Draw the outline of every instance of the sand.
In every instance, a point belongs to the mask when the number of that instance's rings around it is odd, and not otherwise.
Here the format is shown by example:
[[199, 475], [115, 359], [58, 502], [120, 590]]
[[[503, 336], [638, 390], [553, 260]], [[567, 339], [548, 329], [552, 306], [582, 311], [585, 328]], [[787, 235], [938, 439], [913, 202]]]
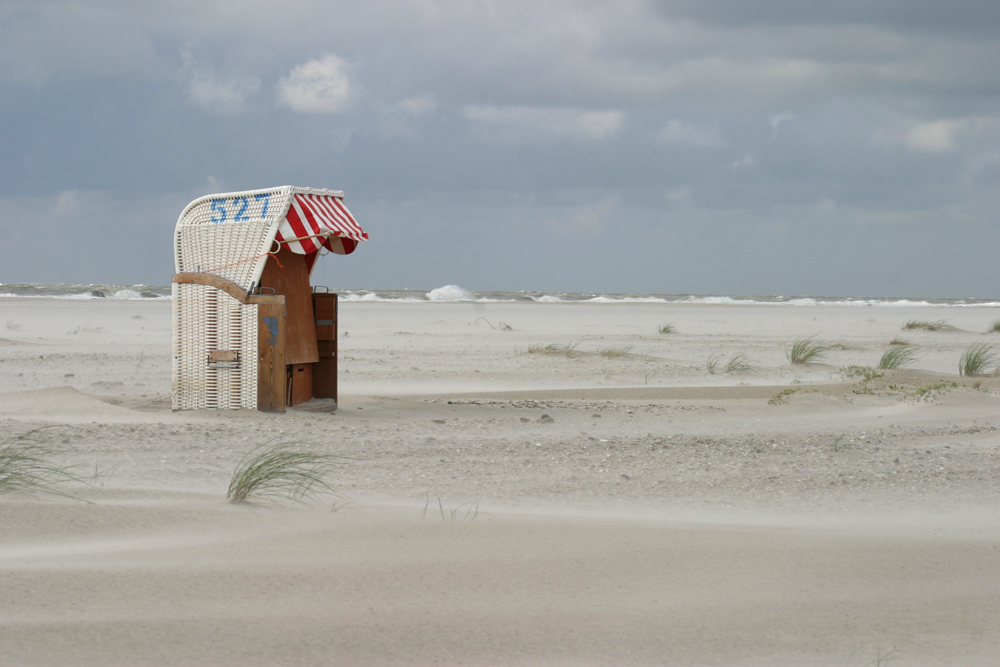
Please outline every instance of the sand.
[[[170, 302], [5, 298], [0, 307], [0, 437], [41, 427], [59, 462], [113, 471], [90, 487], [63, 488], [82, 500], [39, 494], [0, 497], [0, 664], [29, 665], [864, 665], [895, 651], [893, 665], [993, 665], [1000, 649], [1000, 381], [958, 376], [957, 359], [971, 343], [1000, 343], [1000, 335], [984, 333], [996, 310], [983, 307], [821, 307], [774, 305], [345, 302], [341, 304], [341, 403], [336, 413], [170, 412]], [[295, 439], [342, 458], [331, 479], [339, 493], [306, 506], [224, 503], [230, 474], [243, 453], [272, 438]], [[899, 336], [919, 345], [923, 357], [910, 368], [864, 382], [843, 368], [875, 365], [889, 341]], [[790, 365], [784, 351], [792, 338], [814, 334], [834, 347], [820, 364]], [[953, 327], [942, 331], [900, 331], [909, 319], [946, 320]], [[749, 372], [723, 372], [726, 360], [743, 353], [754, 366]], [[573, 347], [572, 354], [539, 352], [549, 345]], [[714, 374], [705, 367], [710, 354], [722, 359]], [[677, 333], [656, 333], [668, 321]]]

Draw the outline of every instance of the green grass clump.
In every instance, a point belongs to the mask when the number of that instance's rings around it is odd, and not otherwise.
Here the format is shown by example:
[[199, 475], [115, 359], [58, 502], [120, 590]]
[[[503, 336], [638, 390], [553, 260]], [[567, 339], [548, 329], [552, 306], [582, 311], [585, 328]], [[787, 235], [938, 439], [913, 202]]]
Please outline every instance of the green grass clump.
[[945, 320], [928, 321], [914, 320], [909, 320], [903, 327], [904, 330], [916, 330], [937, 331], [943, 329], [946, 325]]
[[551, 344], [543, 346], [535, 345], [529, 346], [524, 353], [531, 354], [563, 355], [567, 357], [575, 356], [577, 347], [579, 342], [561, 345], [555, 344]]
[[830, 450], [834, 452], [841, 452], [845, 451], [851, 447], [851, 442], [845, 443], [843, 441], [847, 434], [841, 434], [840, 436], [836, 437], [832, 443], [831, 442]]
[[748, 358], [743, 354], [739, 353], [732, 356], [727, 362], [725, 368], [725, 372], [730, 373], [744, 373], [752, 371], [753, 368]]
[[778, 393], [768, 400], [768, 405], [780, 405], [789, 403], [789, 397], [798, 391], [798, 389], [792, 388], [788, 388]]
[[825, 357], [826, 353], [830, 350], [830, 346], [819, 342], [815, 340], [815, 336], [803, 336], [796, 339], [786, 351], [786, 354], [790, 362], [794, 364], [806, 364], [818, 361]]
[[620, 347], [614, 347], [602, 348], [597, 351], [599, 355], [606, 358], [618, 358], [628, 356], [631, 352], [633, 346], [624, 346]]
[[909, 343], [901, 342], [889, 346], [883, 354], [879, 363], [879, 368], [891, 370], [903, 368], [912, 363], [920, 358], [919, 352], [915, 346]]
[[1000, 333], [1000, 319], [999, 319], [992, 322], [989, 327], [987, 331], [989, 333]]
[[928, 402], [933, 401], [936, 397], [953, 389], [958, 389], [961, 385], [953, 381], [951, 382], [942, 382], [918, 388], [911, 392], [905, 393], [905, 398], [917, 402], [923, 401]]
[[[994, 350], [994, 346], [982, 343], [978, 343], [969, 347], [961, 356], [958, 364], [960, 375], [967, 376], [977, 376], [986, 375], [987, 367], [994, 365], [997, 359], [997, 355]], [[998, 374], [995, 369], [992, 374]]]
[[20, 493], [42, 493], [78, 499], [60, 488], [64, 484], [80, 484], [89, 485], [92, 480], [100, 477], [101, 473], [95, 471], [93, 475], [84, 476], [79, 473], [81, 466], [54, 464], [50, 459], [56, 454], [41, 436], [42, 429], [36, 429], [23, 434], [5, 437], [0, 442], [0, 495]]
[[715, 374], [720, 360], [720, 356], [713, 354], [708, 357], [706, 364], [706, 370], [711, 374]]
[[663, 334], [671, 334], [676, 333], [676, 327], [671, 323], [665, 323], [659, 325], [657, 329], [658, 333]]
[[338, 461], [331, 455], [308, 451], [301, 442], [279, 442], [269, 441], [247, 453], [240, 461], [233, 473], [227, 493], [227, 500], [231, 502], [246, 502], [252, 498], [273, 499], [288, 499], [298, 502], [305, 502], [324, 492], [336, 495], [335, 489], [325, 480]]
[[869, 366], [851, 365], [841, 369], [845, 376], [849, 378], [859, 377], [864, 382], [869, 382], [883, 377], [883, 374], [878, 372], [877, 370]]

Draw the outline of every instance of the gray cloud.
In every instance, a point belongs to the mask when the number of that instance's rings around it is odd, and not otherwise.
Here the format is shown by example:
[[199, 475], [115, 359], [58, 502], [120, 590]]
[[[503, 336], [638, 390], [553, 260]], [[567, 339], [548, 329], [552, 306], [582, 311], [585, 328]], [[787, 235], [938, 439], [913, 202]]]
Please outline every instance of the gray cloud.
[[[0, 14], [0, 281], [37, 280], [167, 282], [172, 226], [185, 203], [205, 192], [293, 183], [346, 190], [349, 205], [373, 236], [355, 255], [323, 264], [340, 285], [382, 287], [462, 284], [467, 288], [944, 295], [979, 293], [998, 225], [997, 179], [1000, 174], [1000, 24], [997, 3], [908, 0], [824, 3], [795, 0], [595, 3], [548, 0], [530, 3], [449, 2], [178, 1], [157, 3], [105, 2], [4, 3]], [[84, 261], [65, 249], [54, 264], [45, 249], [63, 242], [102, 258], [151, 254], [152, 261]]]

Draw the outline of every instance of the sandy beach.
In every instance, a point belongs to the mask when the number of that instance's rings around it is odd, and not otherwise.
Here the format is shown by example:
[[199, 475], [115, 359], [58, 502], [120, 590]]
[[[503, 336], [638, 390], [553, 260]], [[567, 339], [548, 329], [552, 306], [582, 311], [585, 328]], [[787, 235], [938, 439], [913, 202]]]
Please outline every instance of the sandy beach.
[[[66, 488], [81, 500], [38, 494], [0, 497], [0, 665], [874, 665], [889, 652], [897, 665], [994, 665], [1000, 643], [1000, 378], [959, 376], [958, 358], [972, 343], [1000, 343], [1000, 334], [984, 333], [997, 315], [992, 307], [833, 306], [630, 303], [431, 303], [343, 302], [340, 307], [340, 404], [337, 412], [170, 411], [170, 302], [166, 300], [0, 298], [0, 438], [40, 428], [61, 462], [112, 471], [93, 485]], [[299, 441], [343, 459], [330, 480], [339, 493], [309, 505], [225, 503], [230, 474], [245, 452], [274, 438]], [[876, 366], [891, 340], [913, 342], [920, 356], [909, 368], [864, 377], [845, 369]], [[785, 352], [795, 337], [812, 335], [832, 347], [819, 363], [791, 365]], [[937, 331], [901, 329], [910, 320], [947, 322]], [[725, 371], [734, 355], [743, 355], [750, 369]]]

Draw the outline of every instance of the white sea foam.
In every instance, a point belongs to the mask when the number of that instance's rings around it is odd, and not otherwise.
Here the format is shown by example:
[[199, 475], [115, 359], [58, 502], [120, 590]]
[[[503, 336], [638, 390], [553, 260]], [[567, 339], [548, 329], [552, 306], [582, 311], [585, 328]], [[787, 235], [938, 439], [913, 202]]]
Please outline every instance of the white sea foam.
[[668, 303], [669, 301], [663, 297], [649, 296], [639, 296], [619, 297], [603, 295], [584, 300], [589, 303]]
[[[337, 290], [340, 300], [347, 302], [436, 303], [457, 303], [466, 302], [489, 303], [533, 302], [542, 303], [573, 303], [582, 302], [596, 304], [635, 303], [681, 305], [691, 304], [748, 306], [763, 305], [778, 305], [794, 307], [867, 307], [890, 308], [963, 307], [1000, 307], [1000, 301], [972, 299], [940, 299], [780, 296], [671, 295], [667, 294], [617, 294], [521, 292], [471, 292], [455, 284], [450, 284], [428, 291], [407, 289], [393, 290]], [[15, 284], [0, 284], [0, 297], [15, 298], [48, 298], [81, 300], [100, 299], [123, 300], [162, 300], [171, 298], [169, 286], [119, 285]]]
[[477, 299], [468, 291], [458, 285], [450, 284], [432, 290], [426, 294], [428, 300], [438, 302], [461, 301], [473, 301]]

